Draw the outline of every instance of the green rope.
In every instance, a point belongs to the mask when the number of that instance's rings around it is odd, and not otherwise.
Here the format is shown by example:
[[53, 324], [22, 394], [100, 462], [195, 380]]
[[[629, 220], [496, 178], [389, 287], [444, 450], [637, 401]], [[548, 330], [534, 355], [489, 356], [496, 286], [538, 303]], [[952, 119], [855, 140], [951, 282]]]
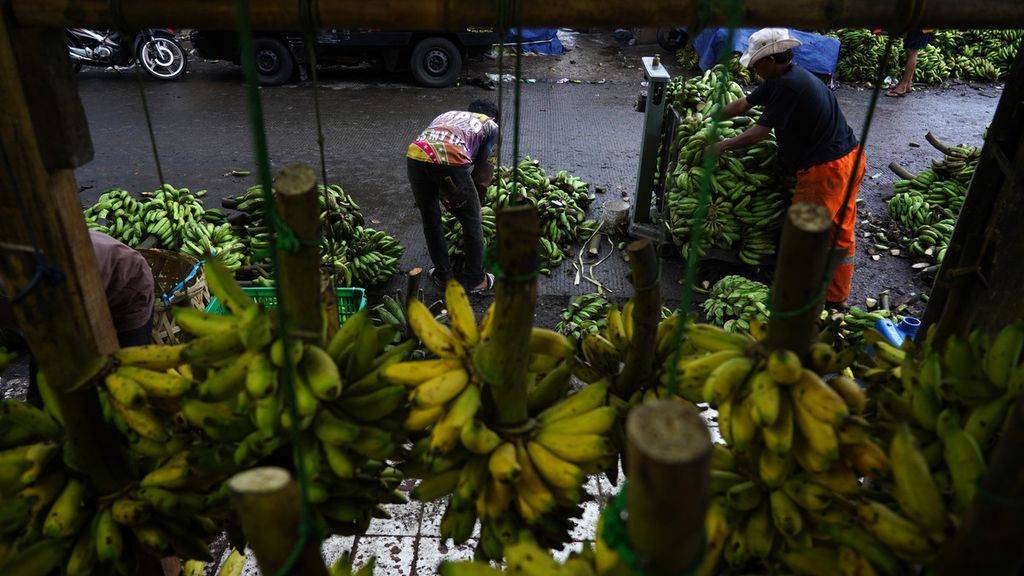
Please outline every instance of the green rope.
[[[690, 308], [696, 279], [700, 253], [703, 241], [703, 222], [707, 216], [713, 175], [718, 163], [714, 154], [709, 151], [704, 154], [703, 163], [703, 173], [699, 185], [698, 206], [693, 215], [691, 225], [690, 248], [687, 260], [687, 267], [681, 295], [679, 309], [686, 312]], [[719, 74], [719, 80], [712, 97], [717, 107], [712, 116], [710, 129], [706, 141], [712, 144], [718, 140], [719, 125], [725, 106], [725, 98], [730, 78], [726, 64], [730, 55], [729, 50], [721, 50], [718, 56], [718, 64], [723, 65]], [[679, 371], [675, 368], [681, 355], [682, 343], [689, 324], [685, 317], [676, 326], [674, 336], [675, 344], [670, 360], [668, 392], [675, 395], [679, 385]], [[728, 31], [723, 46], [732, 46], [740, 16], [743, 10], [743, 0], [729, 0], [728, 7], [730, 11], [727, 23]]]
[[[623, 482], [621, 489], [606, 505], [602, 513], [602, 530], [599, 536], [609, 547], [615, 551], [620, 561], [636, 576], [647, 576], [653, 574], [650, 570], [652, 562], [650, 558], [633, 550], [629, 540], [627, 526], [628, 514], [626, 510], [628, 482]], [[707, 551], [706, 543], [701, 548], [701, 554], [690, 567], [680, 572], [677, 576], [689, 576], [696, 573], [701, 566]]]
[[[236, 0], [237, 24], [242, 69], [245, 76], [250, 123], [253, 129], [254, 147], [257, 157], [258, 171], [265, 202], [272, 223], [271, 234], [277, 247], [284, 249], [279, 236], [291, 232], [279, 219], [274, 198], [267, 141], [259, 92], [248, 0]], [[289, 369], [284, 371], [284, 383], [291, 400], [287, 409], [292, 421], [293, 462], [300, 491], [300, 503], [301, 519], [298, 538], [287, 560], [276, 576], [286, 576], [292, 572], [303, 549], [311, 539], [319, 539], [320, 535], [313, 521], [313, 514], [309, 497], [309, 479], [304, 464], [304, 451], [296, 406], [297, 401], [294, 383], [294, 366], [289, 365]], [[289, 350], [290, 340], [286, 308], [280, 288], [281, 284], [278, 254], [275, 249], [270, 255], [278, 301], [277, 313], [279, 334], [285, 349]]]
[[[855, 186], [857, 171], [863, 159], [865, 146], [876, 109], [880, 94], [881, 86], [884, 80], [894, 41], [891, 33], [885, 47], [884, 54], [878, 67], [872, 94], [862, 130], [857, 152], [847, 183], [843, 201], [837, 216], [838, 222], [842, 223], [848, 210], [849, 201], [853, 193]], [[829, 262], [826, 261], [819, 290], [811, 300], [795, 310], [789, 311], [776, 311], [772, 307], [773, 298], [769, 294], [768, 305], [770, 317], [789, 318], [801, 315], [818, 305], [826, 293], [831, 280], [829, 272], [830, 268]], [[839, 230], [834, 227], [829, 251], [829, 255], [833, 253], [837, 246], [839, 237]]]
[[497, 250], [495, 245], [490, 245], [485, 248], [483, 256], [483, 264], [484, 268], [493, 274], [496, 279], [502, 279], [508, 283], [517, 284], [525, 284], [533, 281], [540, 275], [541, 264], [539, 259], [535, 268], [531, 271], [521, 275], [511, 276], [506, 274], [497, 258]]

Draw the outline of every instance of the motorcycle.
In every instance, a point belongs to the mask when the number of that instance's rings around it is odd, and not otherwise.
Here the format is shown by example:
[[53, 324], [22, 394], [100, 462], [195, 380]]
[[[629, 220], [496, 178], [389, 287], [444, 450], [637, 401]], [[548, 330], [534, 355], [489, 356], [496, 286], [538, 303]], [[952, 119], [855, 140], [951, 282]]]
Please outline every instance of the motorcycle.
[[118, 67], [131, 66], [137, 63], [152, 77], [162, 80], [171, 80], [183, 75], [187, 67], [187, 57], [185, 51], [175, 38], [173, 31], [169, 29], [143, 29], [133, 37], [127, 37], [113, 31], [78, 28], [66, 29], [66, 41], [75, 72], [79, 71], [83, 66]]

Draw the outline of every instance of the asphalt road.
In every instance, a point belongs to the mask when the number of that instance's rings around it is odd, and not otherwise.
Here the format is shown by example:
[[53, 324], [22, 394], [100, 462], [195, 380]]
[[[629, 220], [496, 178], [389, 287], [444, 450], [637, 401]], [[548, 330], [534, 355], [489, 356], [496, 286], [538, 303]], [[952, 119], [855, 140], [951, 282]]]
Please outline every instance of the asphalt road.
[[[656, 52], [656, 47], [623, 47], [599, 35], [583, 35], [575, 50], [561, 57], [527, 57], [523, 74], [537, 82], [520, 85], [520, 118], [513, 118], [512, 84], [505, 89], [504, 160], [511, 158], [513, 133], [519, 132], [521, 154], [537, 158], [548, 172], [565, 169], [608, 191], [591, 206], [591, 216], [599, 218], [603, 201], [634, 193], [643, 116], [632, 109], [642, 78], [638, 57]], [[430, 265], [407, 183], [403, 159], [406, 145], [436, 114], [497, 93], [469, 84], [440, 90], [416, 87], [409, 76], [344, 70], [323, 72], [320, 87], [320, 115], [325, 136], [328, 178], [354, 196], [371, 225], [393, 234], [408, 248], [401, 269]], [[145, 78], [141, 82], [151, 115], [164, 176], [174, 186], [208, 190], [211, 205], [224, 196], [238, 194], [255, 182], [255, 177], [233, 178], [231, 170], [255, 170], [251, 124], [239, 68], [226, 63], [192, 62], [188, 76], [166, 84]], [[915, 172], [940, 156], [925, 143], [924, 134], [931, 130], [950, 143], [979, 144], [998, 100], [1000, 86], [955, 86], [919, 90], [905, 99], [879, 98], [867, 142], [868, 175], [861, 189], [861, 218], [887, 222], [884, 201], [895, 178], [886, 167], [894, 159]], [[86, 70], [77, 76], [96, 152], [92, 162], [76, 170], [84, 204], [93, 201], [105, 188], [121, 187], [136, 193], [156, 188], [158, 181], [136, 76], [129, 72]], [[296, 162], [319, 167], [312, 83], [306, 82], [259, 90], [274, 171]], [[914, 280], [908, 259], [885, 256], [873, 262], [865, 246], [859, 246], [852, 302], [857, 303], [891, 289], [894, 304], [915, 299], [928, 283]], [[551, 325], [572, 297], [595, 289], [584, 281], [576, 286], [571, 264], [565, 263], [539, 283], [538, 324]], [[842, 86], [835, 93], [857, 135], [861, 135], [873, 92], [868, 89]], [[611, 289], [611, 298], [626, 299], [631, 292], [625, 277], [627, 267], [617, 252], [594, 271], [597, 278]], [[684, 263], [677, 257], [663, 260], [663, 294], [670, 305], [678, 298]], [[468, 78], [495, 70], [493, 59], [469, 62]], [[571, 75], [582, 83], [558, 82]]]

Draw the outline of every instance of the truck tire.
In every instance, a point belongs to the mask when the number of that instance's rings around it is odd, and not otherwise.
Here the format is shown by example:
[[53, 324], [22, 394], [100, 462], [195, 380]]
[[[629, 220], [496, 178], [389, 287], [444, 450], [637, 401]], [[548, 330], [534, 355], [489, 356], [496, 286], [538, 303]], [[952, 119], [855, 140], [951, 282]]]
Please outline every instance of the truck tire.
[[273, 86], [283, 84], [291, 79], [295, 70], [295, 63], [291, 53], [285, 44], [276, 38], [264, 37], [254, 39], [255, 60], [258, 79], [260, 84]]
[[462, 56], [458, 47], [449, 40], [439, 37], [428, 37], [418, 43], [412, 51], [410, 62], [412, 74], [415, 80], [423, 86], [436, 88], [449, 86], [455, 83], [461, 73], [462, 63]]

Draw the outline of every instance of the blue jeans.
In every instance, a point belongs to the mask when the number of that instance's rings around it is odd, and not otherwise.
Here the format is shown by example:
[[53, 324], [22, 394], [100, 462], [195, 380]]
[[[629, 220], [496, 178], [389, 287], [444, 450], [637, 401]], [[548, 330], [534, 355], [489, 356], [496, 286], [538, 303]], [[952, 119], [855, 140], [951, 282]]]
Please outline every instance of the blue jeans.
[[453, 275], [441, 219], [441, 202], [462, 225], [464, 244], [464, 263], [461, 273], [457, 278], [468, 290], [476, 287], [485, 279], [482, 265], [483, 243], [480, 203], [472, 176], [473, 165], [452, 166], [423, 162], [407, 158], [407, 172], [413, 195], [420, 212], [428, 252], [435, 267], [435, 274], [439, 280], [447, 281]]

